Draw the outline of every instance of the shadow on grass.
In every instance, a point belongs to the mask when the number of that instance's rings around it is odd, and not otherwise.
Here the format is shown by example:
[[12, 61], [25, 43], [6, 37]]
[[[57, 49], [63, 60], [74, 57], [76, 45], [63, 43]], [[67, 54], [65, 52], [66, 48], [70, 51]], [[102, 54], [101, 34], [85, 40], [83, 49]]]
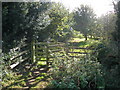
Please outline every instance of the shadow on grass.
[[38, 83], [42, 81], [46, 81], [48, 77], [47, 74], [47, 72], [49, 68], [46, 67], [48, 66], [43, 65], [45, 66], [42, 66], [35, 68], [36, 66], [35, 67], [36, 63], [36, 62], [32, 64], [33, 65], [27, 66], [30, 68], [26, 68], [25, 65], [22, 65], [22, 67], [16, 69], [20, 69], [16, 71], [19, 71], [19, 75], [23, 75], [18, 78], [17, 79], [16, 81], [5, 87], [3, 87], [3, 90], [6, 89], [4, 90], [11, 88], [11, 87], [15, 88], [13, 87], [18, 86], [19, 89], [19, 86], [23, 88], [25, 87], [28, 88], [35, 87]]
[[78, 47], [86, 45], [88, 43], [86, 41], [82, 41], [80, 42], [73, 42], [69, 44], [72, 46], [78, 46]]

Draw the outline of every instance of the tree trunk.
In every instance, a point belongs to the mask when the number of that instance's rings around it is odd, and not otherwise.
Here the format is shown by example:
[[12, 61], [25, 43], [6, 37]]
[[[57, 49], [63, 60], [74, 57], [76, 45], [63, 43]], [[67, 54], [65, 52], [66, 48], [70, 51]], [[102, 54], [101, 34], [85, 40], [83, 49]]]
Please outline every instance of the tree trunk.
[[93, 38], [92, 34], [90, 38], [92, 39]]
[[83, 36], [85, 37], [85, 42], [87, 39], [87, 35]]

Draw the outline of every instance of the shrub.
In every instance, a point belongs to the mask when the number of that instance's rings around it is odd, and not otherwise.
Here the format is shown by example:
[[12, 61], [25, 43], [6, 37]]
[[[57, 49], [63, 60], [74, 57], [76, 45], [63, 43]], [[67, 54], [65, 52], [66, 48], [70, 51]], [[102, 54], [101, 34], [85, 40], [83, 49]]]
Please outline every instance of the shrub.
[[9, 54], [3, 54], [2, 52], [2, 55], [0, 59], [1, 64], [0, 65], [0, 70], [1, 68], [0, 72], [1, 70], [0, 74], [1, 78], [0, 79], [1, 79], [1, 83], [0, 84], [4, 85], [3, 86], [3, 87], [6, 86], [6, 85], [11, 83], [15, 81], [16, 80], [16, 76], [15, 78], [16, 74], [9, 68], [10, 62], [9, 61], [5, 61], [7, 60], [12, 56]]
[[[100, 43], [102, 44], [98, 44], [96, 49], [98, 61], [101, 63], [102, 68], [102, 72], [104, 72], [104, 75], [103, 76], [105, 80], [105, 84], [107, 88], [114, 88], [112, 87], [117, 88], [115, 87], [120, 88], [120, 85], [119, 87], [120, 83], [120, 78], [119, 69], [120, 71], [119, 66], [119, 62], [118, 64], [119, 59], [117, 57], [117, 53], [116, 55], [117, 51], [115, 48], [116, 48], [113, 44], [109, 45], [102, 43], [104, 44]], [[113, 47], [110, 47], [111, 46]]]
[[[96, 87], [102, 87], [100, 86], [104, 87], [104, 85], [102, 75], [100, 68], [101, 65], [100, 64], [95, 57], [91, 56], [92, 55], [87, 55], [81, 58], [71, 58], [68, 56], [64, 54], [63, 54], [61, 59], [60, 54], [55, 53], [57, 54], [54, 55], [56, 58], [53, 63], [52, 65], [51, 74], [53, 81], [51, 83], [53, 87], [58, 88], [75, 88], [79, 89], [79, 88]], [[95, 84], [92, 86], [90, 85]]]

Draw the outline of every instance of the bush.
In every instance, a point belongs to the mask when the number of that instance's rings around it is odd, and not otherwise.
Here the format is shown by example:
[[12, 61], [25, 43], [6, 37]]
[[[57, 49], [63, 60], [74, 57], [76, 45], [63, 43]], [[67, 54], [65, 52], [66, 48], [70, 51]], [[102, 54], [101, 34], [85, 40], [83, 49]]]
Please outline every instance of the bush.
[[[56, 58], [53, 63], [52, 66], [51, 74], [53, 81], [51, 83], [53, 87], [58, 88], [77, 88], [77, 89], [81, 88], [98, 87], [104, 87], [104, 83], [103, 83], [104, 81], [102, 77], [102, 74], [100, 69], [101, 65], [100, 64], [95, 57], [90, 56], [92, 55], [87, 55], [83, 57], [78, 59], [79, 58], [71, 58], [68, 56], [64, 54], [64, 56], [63, 54], [61, 59], [59, 56], [60, 54], [55, 53], [57, 54], [54, 55]], [[93, 86], [91, 85], [94, 84]]]
[[0, 79], [1, 79], [1, 83], [0, 83], [3, 87], [7, 85], [8, 84], [12, 83], [12, 81], [15, 81], [16, 77], [15, 76], [16, 74], [9, 68], [10, 62], [9, 61], [5, 61], [7, 60], [12, 56], [9, 54], [3, 54], [2, 52], [2, 55], [0, 59], [1, 64], [0, 65], [0, 70], [1, 68], [0, 72], [1, 70], [0, 74], [1, 78]]
[[53, 87], [56, 88], [68, 88], [77, 89], [76, 84], [75, 86], [75, 81], [72, 79], [68, 79], [70, 80], [66, 82], [62, 81], [52, 80], [51, 82]]
[[[109, 45], [102, 43], [104, 44], [100, 43], [102, 44], [98, 44], [96, 49], [98, 61], [101, 63], [102, 68], [102, 72], [104, 72], [104, 75], [103, 76], [105, 80], [105, 86], [108, 88], [114, 88], [112, 87], [116, 88], [120, 88], [119, 84], [120, 86], [120, 78], [119, 69], [120, 71], [119, 66], [118, 60], [119, 62], [119, 60], [116, 55], [117, 55], [116, 52], [118, 51], [115, 52], [116, 49], [113, 48], [116, 48], [112, 45], [114, 44], [107, 46]], [[114, 47], [109, 47], [112, 46]]]

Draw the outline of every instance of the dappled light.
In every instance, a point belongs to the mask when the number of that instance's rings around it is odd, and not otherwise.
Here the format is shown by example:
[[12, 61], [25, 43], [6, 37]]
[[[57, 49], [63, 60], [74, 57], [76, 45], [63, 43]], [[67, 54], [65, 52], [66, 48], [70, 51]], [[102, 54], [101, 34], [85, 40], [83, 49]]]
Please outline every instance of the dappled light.
[[[63, 3], [51, 2], [2, 2], [2, 30], [3, 28], [2, 35], [2, 47], [3, 45], [2, 52], [1, 63], [0, 67], [2, 70], [0, 74], [1, 75], [0, 82], [1, 88], [6, 90], [9, 89], [53, 89], [72, 89], [76, 90], [87, 89], [93, 90], [98, 89], [120, 88], [120, 58], [119, 54], [120, 50], [119, 48], [120, 44], [120, 2], [113, 1], [113, 7], [114, 11], [97, 16], [94, 11], [95, 9], [86, 2], [86, 4], [81, 2], [81, 4], [72, 11], [68, 9], [65, 5], [66, 2], [60, 1]], [[103, 0], [100, 2], [103, 3]]]

